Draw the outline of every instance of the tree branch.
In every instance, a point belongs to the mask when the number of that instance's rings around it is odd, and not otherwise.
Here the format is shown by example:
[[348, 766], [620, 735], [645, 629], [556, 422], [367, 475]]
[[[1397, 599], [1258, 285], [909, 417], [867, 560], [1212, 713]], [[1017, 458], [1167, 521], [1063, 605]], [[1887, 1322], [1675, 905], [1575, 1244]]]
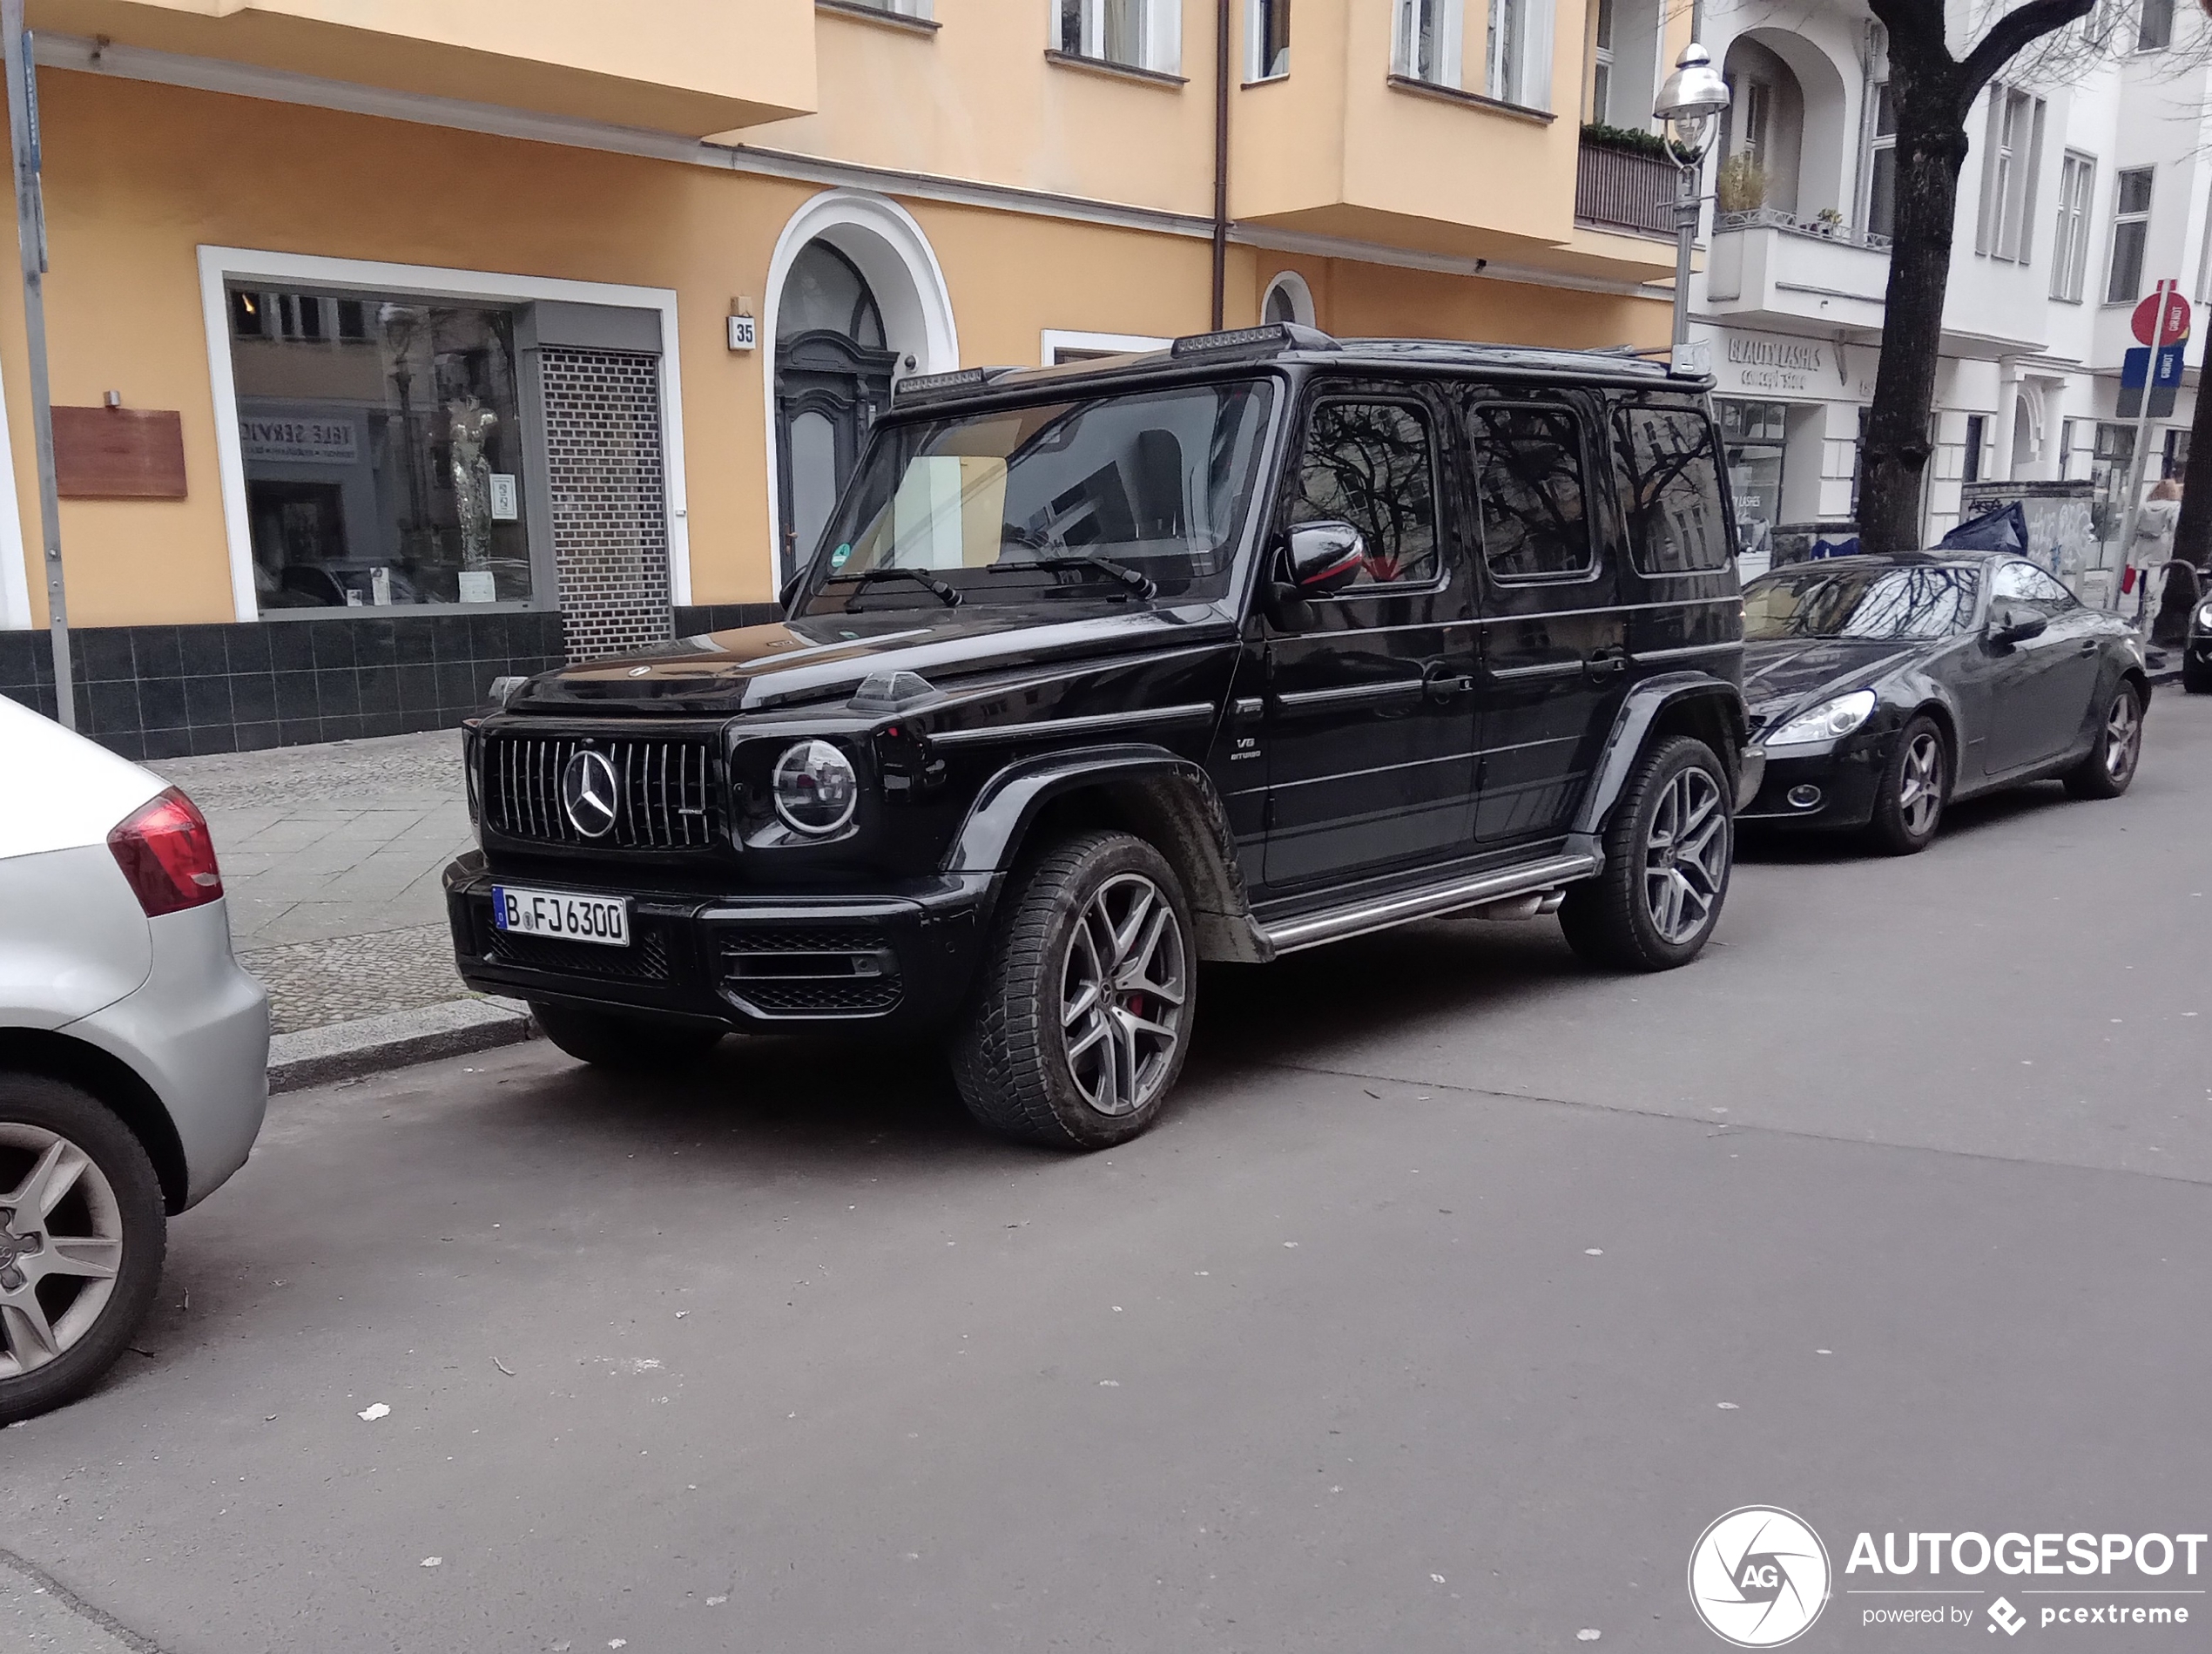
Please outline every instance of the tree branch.
[[1962, 61], [1957, 94], [1960, 121], [1982, 87], [2019, 52], [2037, 40], [2091, 14], [2096, 0], [2031, 0], [2000, 18]]

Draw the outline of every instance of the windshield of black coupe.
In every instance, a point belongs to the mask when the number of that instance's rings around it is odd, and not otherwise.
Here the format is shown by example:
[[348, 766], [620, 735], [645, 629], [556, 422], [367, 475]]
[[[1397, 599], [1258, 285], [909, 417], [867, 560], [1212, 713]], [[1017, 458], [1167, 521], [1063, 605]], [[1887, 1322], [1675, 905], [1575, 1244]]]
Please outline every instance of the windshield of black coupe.
[[1828, 568], [1817, 563], [1777, 571], [1757, 579], [1743, 590], [1744, 637], [1747, 642], [1810, 639], [1903, 641], [1941, 638], [1970, 625], [1977, 597], [1977, 576], [1971, 567], [1945, 565]]
[[1224, 591], [1237, 540], [1250, 508], [1274, 391], [1267, 381], [1210, 384], [1017, 407], [885, 427], [825, 532], [806, 613], [935, 604], [950, 590], [963, 602], [1029, 602], [1059, 597], [1126, 600], [1153, 593], [1170, 598], [1216, 597]]

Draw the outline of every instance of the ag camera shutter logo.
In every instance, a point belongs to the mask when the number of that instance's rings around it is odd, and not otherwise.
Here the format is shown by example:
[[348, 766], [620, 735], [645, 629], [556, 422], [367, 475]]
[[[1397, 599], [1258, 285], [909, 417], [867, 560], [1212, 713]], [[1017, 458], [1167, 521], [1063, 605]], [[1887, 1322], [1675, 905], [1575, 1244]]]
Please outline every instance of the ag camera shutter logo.
[[1768, 1649], [1789, 1644], [1811, 1627], [1826, 1604], [1831, 1591], [1831, 1564], [1824, 1543], [1808, 1524], [1794, 1515], [1777, 1508], [1753, 1505], [1732, 1509], [1709, 1526], [1694, 1546], [1687, 1578], [1693, 1607], [1708, 1628], [1726, 1642], [1741, 1648]]

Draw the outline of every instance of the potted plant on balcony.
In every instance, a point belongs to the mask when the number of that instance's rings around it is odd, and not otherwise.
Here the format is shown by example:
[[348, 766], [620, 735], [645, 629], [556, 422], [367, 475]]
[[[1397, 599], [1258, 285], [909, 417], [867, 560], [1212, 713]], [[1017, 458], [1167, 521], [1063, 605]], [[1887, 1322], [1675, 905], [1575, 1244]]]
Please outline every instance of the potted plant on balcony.
[[1731, 216], [1756, 213], [1765, 203], [1768, 184], [1766, 174], [1750, 152], [1739, 152], [1723, 161], [1716, 175], [1716, 199], [1720, 213]]
[[1849, 240], [1849, 226], [1838, 208], [1828, 206], [1819, 209], [1810, 227], [1819, 234], [1832, 239]]

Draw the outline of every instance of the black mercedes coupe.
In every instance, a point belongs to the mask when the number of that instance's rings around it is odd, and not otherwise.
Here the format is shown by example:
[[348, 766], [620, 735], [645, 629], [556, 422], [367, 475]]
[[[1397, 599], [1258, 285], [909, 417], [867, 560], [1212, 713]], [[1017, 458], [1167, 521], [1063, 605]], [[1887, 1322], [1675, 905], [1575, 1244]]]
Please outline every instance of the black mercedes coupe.
[[1754, 739], [1768, 756], [1763, 786], [1740, 819], [1745, 825], [1862, 830], [1889, 854], [1914, 854], [1932, 841], [1948, 802], [2027, 781], [2060, 778], [2074, 798], [2114, 799], [2127, 790], [2137, 768], [2149, 685], [2141, 640], [2119, 617], [2087, 607], [2047, 570], [2013, 554], [1943, 553], [1851, 557], [1787, 565], [1746, 585], [1744, 692]]

